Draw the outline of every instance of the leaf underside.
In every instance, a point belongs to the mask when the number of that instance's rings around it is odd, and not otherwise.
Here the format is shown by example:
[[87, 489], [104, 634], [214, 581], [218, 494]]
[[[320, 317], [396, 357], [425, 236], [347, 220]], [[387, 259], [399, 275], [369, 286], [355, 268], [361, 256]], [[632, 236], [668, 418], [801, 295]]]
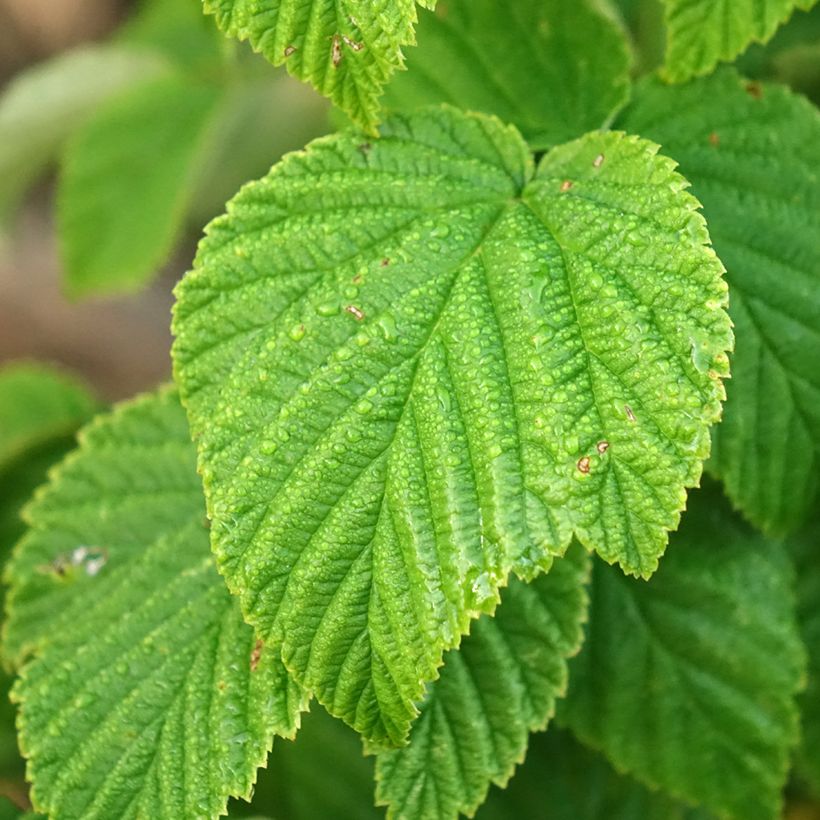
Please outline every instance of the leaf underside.
[[500, 3], [495, 0], [439, 0], [435, 11], [421, 13], [418, 29], [418, 46], [407, 51], [407, 71], [399, 73], [388, 85], [384, 101], [389, 108], [405, 112], [433, 103], [450, 103], [465, 109], [494, 114], [517, 127], [533, 150], [545, 149], [607, 124], [628, 99], [630, 58], [626, 38], [618, 25], [601, 11], [596, 0], [519, 0], [513, 3]]
[[177, 289], [175, 371], [198, 444], [219, 567], [259, 634], [282, 645], [286, 666], [329, 709], [374, 741], [401, 742], [445, 649], [457, 645], [471, 618], [493, 609], [509, 571], [530, 579], [566, 549], [572, 534], [631, 573], [650, 575], [709, 450], [708, 425], [719, 416], [727, 349], [731, 341], [721, 269], [684, 181], [653, 144], [617, 133], [593, 134], [548, 153], [536, 173], [519, 133], [488, 117], [441, 108], [389, 120], [377, 141], [347, 133], [318, 141], [242, 191], [209, 229], [193, 270]]
[[204, 0], [205, 11], [214, 14], [218, 27], [228, 35], [247, 41], [275, 65], [285, 64], [291, 75], [308, 82], [337, 105], [362, 127], [372, 130], [378, 121], [378, 98], [393, 73], [403, 65], [402, 48], [414, 44], [417, 4], [431, 9], [436, 0], [280, 0]]
[[471, 816], [484, 801], [491, 783], [504, 786], [527, 752], [530, 732], [544, 729], [554, 710], [556, 697], [565, 694], [567, 679], [566, 658], [580, 649], [587, 602], [585, 587], [589, 571], [589, 556], [576, 544], [549, 572], [528, 584], [515, 579], [504, 593], [494, 616], [477, 619], [459, 649], [447, 653], [440, 678], [430, 685], [406, 747], [381, 753], [377, 760], [377, 802], [388, 806], [388, 817], [444, 820], [464, 815]]
[[634, 102], [622, 118], [622, 126], [660, 142], [668, 154], [677, 160], [703, 206], [715, 248], [727, 268], [731, 312], [737, 340], [723, 422], [714, 429], [711, 469], [724, 483], [730, 498], [753, 523], [777, 535], [799, 527], [817, 496], [817, 477], [820, 465], [820, 193], [820, 115], [811, 104], [782, 87], [747, 82], [728, 68], [711, 77], [680, 87], [667, 87], [652, 79], [637, 87]]
[[720, 61], [732, 61], [753, 42], [766, 42], [773, 36], [778, 27], [788, 19], [796, 9], [807, 10], [816, 4], [816, 0], [664, 0], [667, 35], [667, 47], [664, 71], [667, 78], [674, 82], [680, 82], [709, 73]]
[[229, 795], [249, 795], [257, 767], [264, 762], [273, 733], [293, 734], [303, 702], [300, 690], [289, 682], [278, 654], [258, 644], [216, 571], [209, 552], [203, 501], [185, 417], [175, 393], [166, 391], [139, 399], [92, 423], [81, 435], [81, 449], [69, 456], [26, 512], [32, 528], [17, 547], [7, 575], [11, 586], [5, 646], [6, 655], [23, 666], [13, 695], [20, 704], [19, 730], [36, 808], [59, 816], [95, 818], [126, 817], [214, 817], [223, 812]]
[[637, 582], [599, 563], [594, 566], [588, 632], [582, 653], [570, 663], [570, 686], [567, 700], [559, 702], [559, 720], [570, 727], [584, 742], [603, 750], [616, 767], [653, 786], [726, 816], [768, 820], [778, 816], [792, 749], [799, 733], [795, 696], [803, 681], [805, 661], [796, 622], [792, 566], [783, 548], [759, 536], [733, 515], [717, 490], [711, 489], [694, 495], [679, 533], [674, 536], [660, 570], [648, 584]]

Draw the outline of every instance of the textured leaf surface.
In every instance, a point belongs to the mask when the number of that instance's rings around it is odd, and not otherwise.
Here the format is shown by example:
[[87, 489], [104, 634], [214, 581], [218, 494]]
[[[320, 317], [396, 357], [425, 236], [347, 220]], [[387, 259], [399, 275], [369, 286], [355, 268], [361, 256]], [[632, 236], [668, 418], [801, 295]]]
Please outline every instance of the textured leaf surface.
[[808, 655], [808, 684], [800, 699], [802, 726], [801, 746], [798, 756], [798, 771], [812, 786], [816, 794], [820, 796], [820, 517], [816, 517], [811, 525], [793, 539], [792, 548], [797, 570], [798, 610], [801, 631]]
[[543, 730], [554, 711], [556, 697], [565, 694], [567, 679], [566, 658], [580, 649], [587, 602], [585, 586], [589, 569], [589, 556], [576, 544], [565, 558], [558, 560], [550, 571], [529, 584], [516, 580], [506, 589], [494, 617], [479, 618], [459, 648], [448, 653], [439, 679], [430, 685], [406, 747], [381, 753], [377, 761], [377, 802], [388, 806], [388, 817], [439, 820], [472, 814], [483, 802], [492, 783], [504, 786], [526, 753], [530, 732]]
[[533, 149], [543, 149], [573, 138], [607, 123], [628, 98], [630, 57], [624, 33], [612, 19], [601, 12], [595, 0], [522, 0], [512, 3], [500, 3], [495, 0], [439, 0], [435, 10], [421, 13], [418, 29], [418, 46], [407, 51], [407, 71], [397, 75], [387, 88], [384, 104], [401, 112], [432, 103], [448, 102], [463, 108], [495, 114], [518, 127]]
[[9, 365], [0, 369], [0, 474], [29, 450], [45, 445], [53, 440], [68, 437], [94, 413], [97, 403], [80, 382], [61, 372], [43, 365], [23, 363]]
[[361, 125], [371, 130], [378, 120], [378, 98], [383, 87], [395, 70], [403, 65], [402, 48], [415, 43], [416, 4], [431, 8], [436, 0], [281, 0], [204, 0], [205, 10], [215, 15], [218, 26], [227, 34], [247, 41], [275, 65], [285, 64], [291, 74], [309, 82]]
[[715, 248], [727, 268], [731, 295], [730, 305], [737, 341], [723, 423], [714, 429], [713, 471], [722, 479], [733, 502], [757, 525], [779, 533], [799, 525], [816, 496], [820, 456], [820, 172], [820, 115], [808, 102], [777, 86], [748, 84], [728, 69], [708, 79], [672, 89], [652, 80], [640, 86], [621, 125], [661, 143], [664, 151], [677, 160], [703, 207]]
[[210, 229], [194, 268], [177, 290], [175, 367], [198, 442], [220, 568], [260, 634], [283, 643], [286, 665], [326, 706], [372, 739], [401, 740], [444, 649], [457, 644], [471, 617], [493, 608], [509, 570], [529, 578], [567, 547], [571, 533], [631, 573], [651, 574], [709, 447], [708, 424], [718, 416], [730, 335], [721, 269], [683, 181], [649, 143], [619, 134], [595, 134], [550, 152], [535, 175], [520, 135], [491, 118], [438, 108], [409, 118], [394, 117], [372, 144], [351, 133], [316, 142], [303, 154], [290, 156], [263, 181], [246, 187]]
[[38, 65], [14, 78], [0, 98], [0, 220], [4, 217], [36, 176], [55, 156], [73, 130], [82, 123], [105, 101], [128, 88], [168, 73], [168, 64], [159, 56], [143, 49], [88, 46]]
[[18, 662], [26, 659], [14, 694], [21, 704], [20, 735], [36, 804], [42, 811], [65, 817], [209, 817], [223, 812], [228, 795], [249, 793], [257, 766], [264, 762], [273, 732], [294, 732], [301, 696], [288, 682], [278, 654], [259, 645], [215, 570], [208, 548], [202, 496], [184, 414], [174, 393], [167, 391], [128, 404], [84, 429], [79, 452], [69, 457], [28, 511], [32, 529], [19, 544], [8, 574], [11, 587], [5, 651]]
[[655, 786], [724, 815], [752, 820], [778, 816], [791, 750], [798, 735], [795, 695], [802, 683], [805, 659], [796, 624], [792, 566], [783, 548], [758, 536], [735, 516], [715, 490], [695, 495], [660, 570], [649, 583], [632, 581], [598, 562], [593, 573], [590, 619], [585, 647], [570, 667], [569, 698], [559, 703], [559, 716], [583, 741], [603, 750], [616, 766]]
[[207, 127], [221, 94], [217, 86], [174, 76], [140, 88], [103, 109], [72, 140], [65, 155], [58, 200], [61, 249], [67, 272], [68, 291], [74, 296], [131, 290], [145, 283], [168, 254], [181, 227], [194, 182], [197, 156], [206, 138]]
[[810, 9], [817, 0], [663, 0], [666, 8], [667, 46], [665, 73], [675, 83], [708, 73], [721, 61], [731, 61], [754, 42], [765, 42], [774, 34], [780, 24], [786, 21], [796, 9]]
[[477, 820], [615, 820], [708, 820], [710, 816], [705, 811], [687, 808], [666, 795], [649, 790], [630, 777], [618, 775], [603, 757], [578, 743], [569, 732], [552, 727], [549, 731], [532, 736], [524, 763], [504, 791], [493, 788], [487, 801], [477, 813]]

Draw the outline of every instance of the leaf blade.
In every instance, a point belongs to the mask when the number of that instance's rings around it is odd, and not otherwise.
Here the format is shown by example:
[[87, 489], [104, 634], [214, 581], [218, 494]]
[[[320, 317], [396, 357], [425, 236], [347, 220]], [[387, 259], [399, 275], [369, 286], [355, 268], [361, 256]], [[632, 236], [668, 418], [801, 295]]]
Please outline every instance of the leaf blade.
[[207, 549], [201, 494], [183, 411], [174, 392], [166, 390], [135, 401], [94, 422], [82, 435], [80, 449], [66, 461], [28, 512], [33, 528], [16, 549], [8, 574], [11, 588], [5, 650], [23, 667], [13, 695], [21, 705], [20, 736], [33, 784], [33, 800], [43, 810], [75, 816], [218, 816], [231, 794], [249, 794], [257, 767], [263, 763], [274, 731], [290, 735], [296, 728], [303, 697], [290, 686], [277, 654], [261, 649], [215, 571]]

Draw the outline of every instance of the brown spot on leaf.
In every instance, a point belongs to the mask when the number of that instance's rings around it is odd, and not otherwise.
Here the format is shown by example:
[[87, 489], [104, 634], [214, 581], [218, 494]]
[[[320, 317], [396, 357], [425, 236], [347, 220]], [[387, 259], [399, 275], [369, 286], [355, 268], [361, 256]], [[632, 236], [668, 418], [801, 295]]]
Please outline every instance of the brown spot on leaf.
[[746, 92], [753, 98], [758, 100], [762, 98], [763, 94], [763, 89], [760, 83], [753, 81], [746, 84]]
[[284, 55], [286, 58], [289, 57], [297, 51], [296, 47], [292, 45], [288, 45], [284, 50]]
[[353, 40], [345, 35], [343, 35], [342, 38], [343, 42], [354, 51], [358, 52], [364, 49], [364, 42], [357, 42]]
[[631, 407], [628, 404], [623, 406], [627, 417], [630, 422], [635, 422], [636, 418], [633, 411]]
[[334, 34], [332, 39], [331, 54], [332, 63], [334, 68], [338, 68], [343, 58], [342, 41], [338, 34]]
[[718, 134], [714, 131], [709, 134], [709, 141], [711, 145], [715, 147], [719, 146], [720, 142], [720, 138]]
[[390, 259], [388, 258], [383, 258], [381, 261], [381, 267], [386, 267], [390, 265]]
[[604, 162], [606, 156], [602, 153], [597, 155], [593, 162], [593, 167], [600, 168]]
[[596, 448], [599, 454], [605, 454], [608, 450], [610, 445], [608, 441], [602, 440], [597, 443]]
[[264, 643], [261, 639], [257, 639], [250, 657], [250, 671], [256, 671], [260, 661]]
[[584, 456], [577, 461], [577, 470], [583, 474], [587, 474], [590, 472], [591, 464], [590, 458], [588, 456]]
[[561, 183], [560, 190], [563, 193], [568, 191], [572, 188], [573, 184], [570, 180], [565, 180]]
[[360, 308], [352, 304], [345, 307], [345, 311], [352, 315], [358, 321], [362, 321], [364, 318], [364, 312]]

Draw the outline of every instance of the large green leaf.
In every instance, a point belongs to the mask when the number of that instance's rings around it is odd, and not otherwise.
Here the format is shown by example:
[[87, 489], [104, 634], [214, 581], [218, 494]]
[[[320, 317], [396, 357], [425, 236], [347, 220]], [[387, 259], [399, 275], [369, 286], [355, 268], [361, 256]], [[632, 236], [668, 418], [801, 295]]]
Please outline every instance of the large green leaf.
[[628, 98], [630, 57], [623, 30], [603, 12], [596, 0], [519, 0], [513, 3], [500, 3], [495, 0], [440, 0], [435, 11], [422, 12], [418, 29], [418, 47], [407, 52], [407, 71], [398, 75], [387, 88], [385, 104], [402, 112], [431, 103], [448, 102], [464, 108], [495, 114], [518, 127], [533, 149], [543, 149], [607, 124]]
[[47, 445], [54, 440], [69, 437], [96, 410], [96, 402], [80, 382], [58, 370], [37, 363], [16, 363], [0, 368], [0, 474], [31, 450]]
[[667, 46], [665, 73], [675, 83], [708, 73], [721, 61], [731, 61], [754, 42], [765, 42], [774, 34], [780, 24], [787, 20], [796, 9], [810, 9], [817, 0], [663, 0], [666, 8]]
[[0, 220], [8, 214], [24, 191], [46, 164], [53, 160], [69, 135], [81, 124], [106, 100], [127, 89], [167, 74], [170, 67], [161, 56], [146, 50], [132, 47], [87, 46], [38, 65], [20, 75], [11, 82], [0, 98]]
[[436, 0], [204, 0], [205, 10], [215, 15], [218, 26], [227, 34], [247, 41], [275, 65], [285, 64], [291, 74], [309, 82], [361, 125], [372, 129], [378, 118], [378, 98], [386, 82], [403, 63], [402, 48], [414, 43], [417, 5], [432, 8]]
[[443, 108], [389, 120], [377, 141], [347, 133], [316, 142], [304, 153], [290, 156], [260, 182], [246, 187], [210, 227], [192, 273], [180, 284], [175, 312], [175, 368], [199, 447], [219, 566], [252, 624], [269, 640], [282, 643], [287, 666], [329, 709], [371, 738], [401, 742], [444, 649], [457, 645], [471, 618], [492, 609], [510, 570], [529, 579], [564, 551], [572, 534], [631, 573], [651, 575], [709, 448], [708, 425], [718, 417], [730, 335], [721, 269], [684, 181], [650, 143], [617, 133], [593, 134], [548, 153], [536, 173], [520, 135], [494, 119]]
[[629, 777], [618, 775], [603, 757], [578, 743], [569, 732], [552, 727], [548, 732], [533, 735], [524, 763], [505, 790], [494, 788], [476, 816], [480, 820], [707, 820], [710, 816], [705, 811], [687, 808], [665, 794], [648, 789]]
[[8, 575], [11, 586], [5, 650], [23, 668], [14, 695], [21, 705], [19, 724], [35, 806], [56, 816], [93, 818], [128, 817], [214, 817], [223, 811], [229, 795], [247, 795], [269, 747], [272, 733], [293, 734], [303, 696], [288, 680], [277, 651], [257, 642], [216, 572], [208, 549], [203, 499], [185, 418], [175, 393], [166, 390], [125, 405], [84, 429], [79, 450], [67, 459], [27, 512], [32, 528], [17, 547]]
[[439, 820], [473, 815], [493, 783], [503, 787], [526, 754], [530, 732], [543, 730], [554, 711], [556, 697], [565, 694], [567, 679], [566, 658], [580, 649], [587, 602], [585, 586], [589, 570], [589, 557], [577, 544], [564, 559], [557, 561], [549, 573], [528, 584], [515, 579], [505, 591], [494, 617], [479, 618], [459, 649], [447, 653], [440, 678], [431, 685], [411, 732], [408, 747], [381, 753], [377, 761], [377, 801], [388, 806], [388, 817]]
[[820, 518], [817, 519], [794, 539], [791, 545], [797, 569], [798, 612], [801, 630], [808, 654], [808, 684], [800, 699], [802, 723], [801, 747], [798, 756], [798, 771], [812, 786], [816, 794], [820, 796]]
[[816, 496], [820, 454], [820, 181], [820, 113], [810, 104], [781, 87], [747, 83], [728, 68], [711, 78], [673, 89], [651, 79], [640, 86], [621, 125], [661, 143], [664, 151], [679, 162], [703, 208], [716, 249], [727, 268], [737, 343], [723, 424], [715, 428], [712, 469], [724, 482], [731, 498], [754, 523], [776, 533], [798, 526]]
[[593, 573], [591, 614], [586, 642], [580, 656], [571, 663], [569, 697], [559, 705], [559, 716], [583, 741], [603, 750], [619, 769], [692, 802], [701, 803], [722, 815], [751, 820], [776, 817], [792, 751], [798, 735], [798, 714], [794, 699], [804, 677], [804, 652], [796, 624], [792, 566], [783, 547], [756, 534], [733, 515], [717, 490], [694, 495], [680, 532], [674, 538], [661, 568], [649, 583], [633, 581], [598, 562]]
[[105, 107], [74, 136], [64, 156], [58, 203], [61, 250], [67, 273], [67, 288], [72, 295], [133, 290], [152, 276], [169, 252], [180, 231], [196, 178], [198, 154], [205, 150], [208, 128], [222, 95], [218, 86], [176, 76], [143, 86]]

